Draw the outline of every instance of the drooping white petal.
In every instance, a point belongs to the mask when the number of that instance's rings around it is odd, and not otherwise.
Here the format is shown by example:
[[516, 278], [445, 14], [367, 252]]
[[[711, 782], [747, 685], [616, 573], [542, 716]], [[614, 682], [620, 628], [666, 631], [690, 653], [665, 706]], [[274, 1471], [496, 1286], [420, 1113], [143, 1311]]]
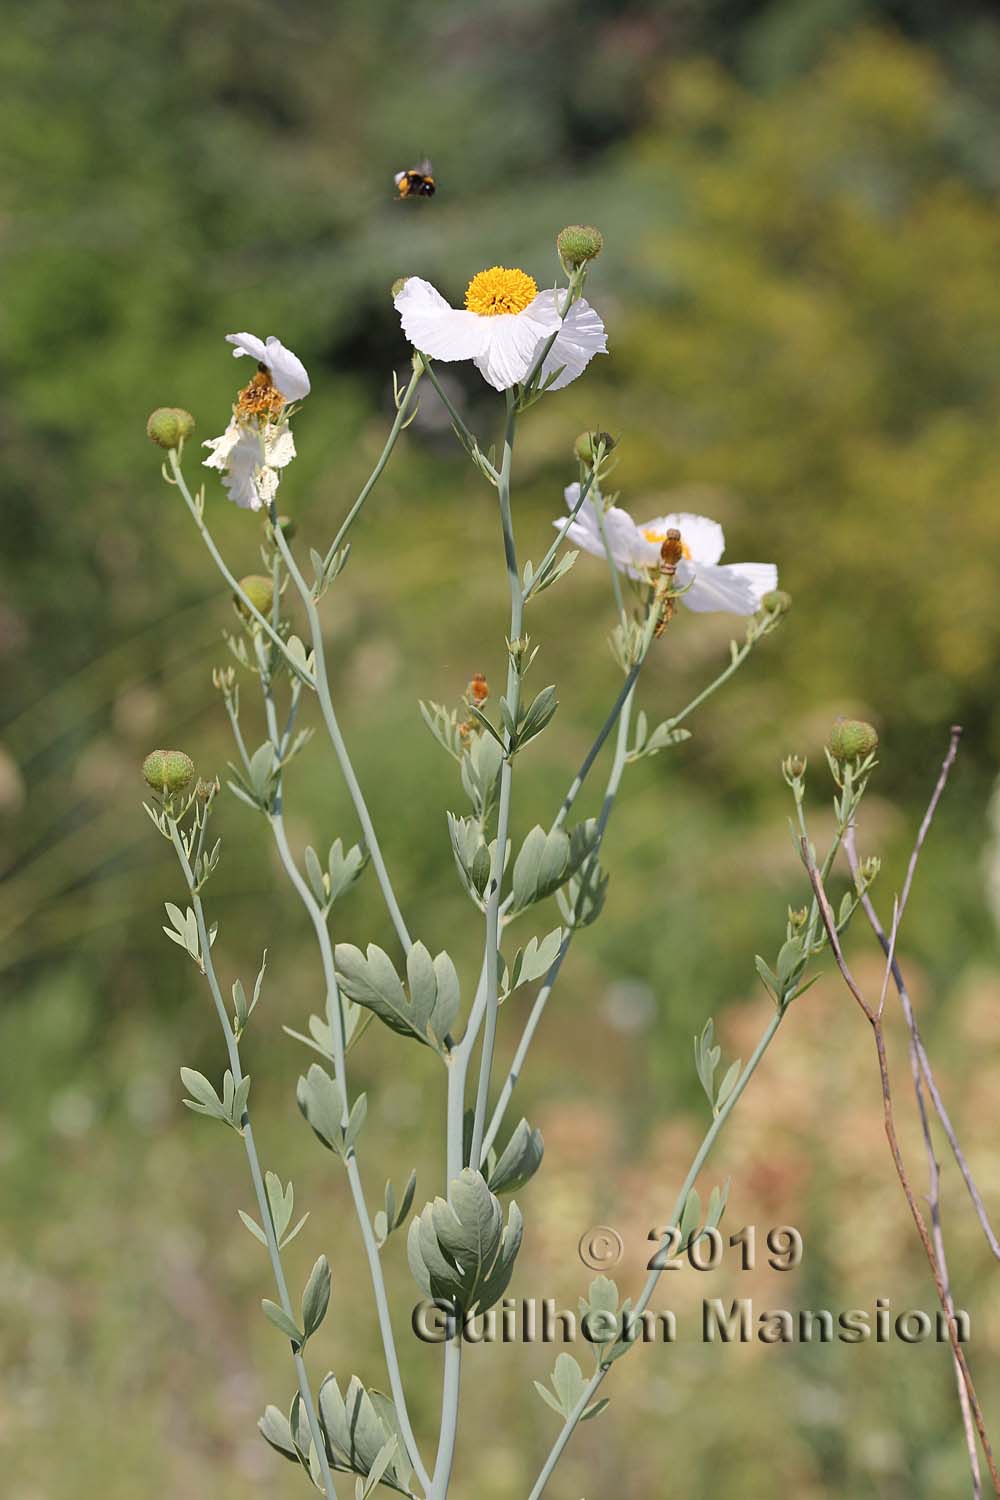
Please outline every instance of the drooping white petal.
[[406, 338], [417, 349], [433, 358], [448, 361], [474, 359], [484, 351], [487, 325], [491, 320], [465, 310], [454, 309], [429, 282], [419, 277], [409, 277], [394, 299]]
[[268, 336], [266, 343], [254, 335], [245, 332], [225, 336], [234, 347], [234, 357], [249, 356], [266, 366], [270, 373], [275, 386], [287, 401], [302, 400], [309, 394], [311, 387], [308, 375], [302, 362], [274, 336]]
[[678, 567], [677, 574], [678, 582], [683, 585], [691, 581], [691, 587], [681, 595], [681, 601], [695, 612], [729, 612], [741, 615], [750, 615], [756, 612], [764, 595], [775, 587], [777, 582], [777, 568], [771, 564], [737, 564], [714, 566], [683, 561]]
[[491, 386], [499, 392], [525, 380], [533, 367], [539, 345], [539, 324], [529, 316], [530, 308], [520, 313], [476, 318], [486, 329], [484, 349], [475, 359], [477, 367]]
[[710, 518], [691, 513], [681, 512], [653, 518], [643, 523], [641, 529], [663, 537], [670, 528], [680, 530], [683, 544], [688, 548], [693, 562], [700, 564], [713, 565], [718, 563], [724, 551], [724, 534], [721, 526]]
[[298, 401], [304, 399], [310, 392], [311, 384], [305, 367], [295, 354], [284, 346], [275, 336], [269, 336], [266, 342], [265, 363], [270, 371], [274, 384], [287, 401]]
[[256, 336], [247, 332], [226, 335], [226, 341], [234, 345], [234, 357], [250, 356], [260, 363], [265, 363], [266, 347], [263, 340]]
[[581, 298], [571, 307], [565, 319], [560, 322], [558, 307], [562, 292], [547, 290], [537, 296], [526, 312], [547, 325], [535, 354], [536, 360], [553, 329], [558, 329], [556, 340], [542, 367], [542, 380], [556, 371], [561, 371], [547, 389], [560, 389], [578, 377], [596, 354], [607, 352], [606, 332], [601, 318], [586, 300]]

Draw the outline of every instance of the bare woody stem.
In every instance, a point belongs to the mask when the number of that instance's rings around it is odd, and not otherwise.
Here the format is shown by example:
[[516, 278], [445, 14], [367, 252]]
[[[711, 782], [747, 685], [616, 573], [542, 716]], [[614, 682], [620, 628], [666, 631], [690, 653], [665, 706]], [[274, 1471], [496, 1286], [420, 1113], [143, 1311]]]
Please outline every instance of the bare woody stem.
[[845, 960], [839, 938], [836, 920], [825, 891], [822, 877], [811, 854], [808, 839], [802, 838], [800, 852], [814, 891], [821, 918], [838, 968], [845, 983], [871, 1026], [877, 1055], [883, 1102], [884, 1128], [895, 1168], [933, 1276], [938, 1298], [945, 1315], [954, 1360], [962, 1376], [976, 1428], [990, 1474], [995, 1495], [1000, 1496], [1000, 1479], [970, 1369], [958, 1335], [956, 1320], [949, 1310], [950, 1295], [937, 1260], [927, 1227], [915, 1197], [904, 1162], [896, 1130], [881, 1008], [875, 1008], [866, 999], [856, 982]]
[[[928, 1059], [922, 1044], [916, 1018], [894, 949], [882, 926], [867, 891], [863, 891], [861, 901], [866, 917], [887, 958], [909, 1031], [908, 1054], [928, 1166], [928, 1202], [935, 1255], [948, 1296], [947, 1315], [955, 1316], [941, 1218], [940, 1193], [940, 1166], [935, 1149], [924, 1092], [925, 1079], [939, 1101]], [[902, 900], [897, 904], [894, 922], [894, 938], [909, 894], [917, 861], [956, 757], [962, 731], [960, 726], [952, 726], [949, 745], [910, 857]], [[973, 1414], [961, 1369], [952, 1356], [975, 1500], [980, 1500], [982, 1492], [981, 1475]], [[986, 1217], [943, 1104], [939, 1102], [938, 1109], [960, 1165], [963, 1169], [988, 1240], [993, 1241], [992, 1229]], [[847, 828], [843, 843], [850, 869], [860, 890], [854, 823]]]
[[[1000, 1244], [960, 1143], [948, 1110], [940, 1091], [927, 1053], [923, 1043], [919, 1026], [899, 964], [893, 955], [891, 971], [925, 1085], [966, 1186], [985, 1237], [994, 1256], [1000, 1261]], [[952, 739], [928, 811], [932, 816], [955, 758], [961, 731], [955, 726], [952, 730]], [[890, 952], [890, 943], [869, 897], [865, 894], [861, 903], [868, 921], [887, 957]], [[853, 826], [845, 834], [844, 847], [853, 875], [859, 867]], [[912, 868], [919, 853], [929, 825], [925, 814], [910, 863]]]

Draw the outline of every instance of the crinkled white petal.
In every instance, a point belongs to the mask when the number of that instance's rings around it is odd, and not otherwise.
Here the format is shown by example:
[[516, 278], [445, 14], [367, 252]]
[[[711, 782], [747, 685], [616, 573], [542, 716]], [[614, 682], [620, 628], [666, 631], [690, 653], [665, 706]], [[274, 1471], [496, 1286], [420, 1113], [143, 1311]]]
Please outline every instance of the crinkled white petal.
[[207, 441], [202, 445], [213, 450], [203, 465], [222, 471], [224, 487], [229, 497], [238, 507], [259, 510], [271, 504], [280, 479], [279, 471], [295, 457], [294, 441], [288, 423], [268, 427], [263, 431], [252, 425], [241, 426], [234, 419], [221, 437]]
[[558, 390], [578, 377], [597, 353], [607, 353], [606, 332], [601, 318], [583, 297], [574, 304], [560, 324], [557, 299], [565, 293], [548, 290], [538, 295], [525, 313], [548, 325], [535, 353], [536, 360], [552, 330], [558, 328], [556, 340], [542, 367], [542, 380], [556, 371], [561, 371], [547, 389]]
[[777, 568], [772, 564], [737, 564], [714, 566], [684, 561], [678, 566], [677, 575], [678, 582], [683, 585], [691, 581], [691, 587], [681, 595], [682, 602], [696, 612], [729, 612], [741, 615], [755, 614], [765, 594], [774, 589], [777, 583]]
[[692, 561], [699, 564], [713, 565], [718, 563], [724, 551], [724, 534], [721, 526], [709, 518], [695, 514], [681, 512], [653, 518], [643, 523], [641, 529], [664, 537], [667, 530], [676, 529], [680, 531], [682, 542], [690, 552]]
[[283, 468], [296, 457], [294, 438], [289, 423], [286, 421], [278, 425], [271, 425], [265, 430], [264, 441], [265, 457], [267, 465], [277, 469]]
[[302, 400], [309, 394], [311, 387], [308, 375], [302, 362], [274, 336], [268, 336], [266, 343], [254, 335], [244, 332], [225, 336], [227, 341], [234, 345], [234, 357], [249, 356], [266, 366], [270, 373], [275, 386], [287, 401]]
[[494, 389], [502, 391], [524, 381], [534, 366], [540, 342], [540, 325], [531, 317], [529, 308], [518, 314], [503, 314], [491, 317], [476, 318], [486, 327], [485, 349], [475, 358], [476, 366]]
[[402, 327], [408, 341], [417, 349], [433, 358], [448, 361], [474, 359], [484, 351], [486, 336], [485, 325], [491, 321], [466, 310], [453, 309], [430, 283], [420, 277], [409, 277], [394, 299], [394, 304], [400, 315]]
[[241, 429], [234, 416], [223, 435], [205, 442], [201, 445], [212, 450], [211, 456], [203, 461], [204, 466], [212, 467], [219, 470], [225, 470], [228, 465], [230, 454], [240, 439]]

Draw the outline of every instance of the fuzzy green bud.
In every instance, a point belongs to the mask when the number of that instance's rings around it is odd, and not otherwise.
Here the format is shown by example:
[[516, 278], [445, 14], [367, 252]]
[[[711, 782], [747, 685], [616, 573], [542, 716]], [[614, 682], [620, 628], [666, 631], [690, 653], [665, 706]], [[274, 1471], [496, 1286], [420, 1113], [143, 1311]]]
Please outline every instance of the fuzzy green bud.
[[405, 285], [407, 277], [399, 277], [393, 283], [391, 289], [391, 295], [394, 300], [397, 297]]
[[602, 449], [605, 456], [616, 447], [616, 440], [611, 434], [604, 431], [591, 431], [582, 433], [578, 436], [574, 444], [574, 453], [579, 460], [589, 467], [596, 461]]
[[184, 790], [192, 780], [195, 774], [195, 766], [190, 757], [183, 751], [156, 749], [146, 756], [142, 766], [142, 774], [150, 787], [163, 793], [176, 793]]
[[784, 759], [781, 766], [782, 774], [786, 782], [795, 792], [797, 800], [801, 800], [802, 790], [802, 783], [807, 767], [806, 757], [793, 753]]
[[763, 611], [771, 615], [785, 614], [790, 608], [792, 603], [791, 596], [783, 590], [777, 589], [765, 594], [761, 602], [761, 607]]
[[149, 415], [146, 428], [147, 435], [154, 443], [166, 449], [176, 449], [194, 430], [195, 420], [189, 412], [180, 408], [158, 408]]
[[556, 245], [560, 260], [567, 269], [576, 269], [598, 256], [603, 248], [603, 236], [594, 226], [571, 225], [564, 228], [557, 237]]
[[873, 753], [878, 747], [878, 734], [872, 725], [864, 721], [840, 718], [836, 720], [831, 730], [828, 743], [829, 752], [834, 759], [841, 762], [862, 759]]
[[[280, 514], [277, 518], [277, 526], [280, 531], [287, 541], [293, 540], [297, 532], [298, 528], [297, 523], [294, 518]], [[271, 523], [268, 519], [268, 528], [271, 529]]]
[[[274, 593], [272, 578], [262, 575], [249, 575], [239, 580], [238, 587], [258, 612], [265, 617], [269, 615], [273, 605]], [[243, 616], [251, 617], [240, 595], [236, 594], [234, 599]]]

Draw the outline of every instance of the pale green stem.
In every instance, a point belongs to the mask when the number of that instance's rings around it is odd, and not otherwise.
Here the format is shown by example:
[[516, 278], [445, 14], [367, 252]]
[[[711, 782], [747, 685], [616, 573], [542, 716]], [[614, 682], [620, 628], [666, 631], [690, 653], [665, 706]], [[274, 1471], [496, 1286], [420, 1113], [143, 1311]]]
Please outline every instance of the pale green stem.
[[462, 1340], [460, 1332], [445, 1344], [442, 1396], [442, 1418], [432, 1488], [429, 1494], [429, 1500], [446, 1500], [454, 1457], [457, 1435], [462, 1355]]
[[580, 486], [580, 495], [559, 530], [556, 537], [533, 574], [532, 582], [526, 593], [525, 598], [530, 598], [534, 590], [536, 580], [544, 578], [545, 573], [555, 558], [571, 527], [587, 500], [596, 479], [596, 470], [591, 470], [586, 479]]
[[[486, 935], [484, 957], [486, 976], [485, 1016], [481, 1060], [470, 1153], [470, 1164], [475, 1170], [480, 1167], [482, 1142], [495, 1044], [499, 1004], [498, 985], [499, 913], [505, 854], [509, 832], [512, 792], [512, 754], [508, 753], [502, 764], [499, 789], [497, 833], [486, 905]], [[517, 561], [510, 501], [510, 483], [515, 421], [513, 396], [507, 391], [507, 417], [502, 460], [497, 489], [511, 604], [509, 642], [514, 643], [521, 635], [524, 602]], [[511, 649], [508, 665], [506, 697], [511, 723], [517, 725], [520, 693], [520, 675]]]
[[[732, 1093], [708, 1130], [695, 1156], [678, 1196], [670, 1221], [672, 1227], [679, 1223], [688, 1196], [715, 1141], [771, 1042], [782, 1020], [783, 1012], [776, 1011], [757, 1044]], [[598, 1367], [572, 1411], [568, 1415], [529, 1496], [529, 1500], [539, 1500], [556, 1466], [584, 1412], [591, 1403], [611, 1367], [607, 1364]], [[634, 1319], [640, 1318], [651, 1298], [666, 1263], [664, 1257], [656, 1256], [659, 1268], [651, 1271], [632, 1313]], [[665, 1251], [670, 1245], [670, 1237], [665, 1237], [661, 1249]]]
[[[204, 970], [224, 1035], [231, 1073], [237, 1087], [243, 1078], [237, 1042], [221, 992], [211, 955], [211, 948], [201, 900], [195, 889], [194, 876], [175, 821], [169, 818], [171, 838], [186, 880], [197, 924]], [[266, 1244], [281, 1308], [292, 1321], [296, 1320], [289, 1294], [248, 1112], [244, 1111], [242, 1135]], [[336, 1500], [336, 1491], [302, 1353], [292, 1345], [293, 1363], [312, 1441], [316, 1451], [327, 1500]]]
[[[648, 652], [659, 615], [656, 605], [652, 601], [643, 634], [639, 660], [630, 671], [625, 687], [583, 764], [553, 826], [560, 826], [596, 755], [617, 718], [618, 728], [614, 755], [598, 820], [596, 843], [581, 875], [581, 888], [596, 865], [604, 835], [614, 804], [627, 760], [632, 711], [637, 677]], [[499, 1131], [535, 1034], [575, 933], [575, 928], [570, 928], [565, 934], [559, 950], [535, 999], [483, 1141], [483, 1152], [488, 1151]]]
[[301, 597], [307, 614], [314, 659], [315, 684], [324, 722], [349, 794], [351, 798], [389, 915], [402, 946], [408, 953], [412, 941], [396, 898], [371, 817], [336, 716], [329, 687], [321, 623], [312, 592], [292, 555], [272, 507], [272, 528], [285, 565]]
[[449, 415], [462, 444], [469, 451], [478, 453], [494, 483], [498, 478], [497, 470], [487, 460], [475, 434], [471, 432], [440, 383], [429, 357], [417, 350], [422, 366]]
[[242, 589], [223, 559], [205, 523], [201, 511], [192, 496], [184, 478], [177, 451], [171, 448], [168, 456], [175, 483], [185, 501], [205, 545], [217, 568], [226, 582], [251, 616], [256, 620], [285, 659], [291, 671], [310, 687], [316, 686], [312, 678], [289, 654], [287, 646], [270, 622], [256, 607]]
[[399, 403], [396, 416], [379, 460], [344, 520], [328, 550], [324, 562], [324, 568], [329, 566], [337, 552], [343, 545], [351, 528], [386, 466], [398, 438], [406, 425], [410, 404], [424, 370], [418, 367], [414, 369], [409, 383]]
[[[326, 989], [326, 1012], [333, 1043], [333, 1065], [342, 1100], [341, 1124], [346, 1126], [350, 1113], [343, 1014], [331, 940], [323, 912], [298, 867], [287, 841], [282, 810], [282, 792], [280, 778], [269, 820], [281, 861], [311, 920], [318, 944]], [[422, 1462], [408, 1413], [379, 1252], [372, 1228], [356, 1155], [352, 1149], [347, 1156], [345, 1165], [368, 1263], [392, 1397], [409, 1459], [425, 1491], [429, 1489], [430, 1479]], [[276, 713], [269, 683], [264, 683], [264, 695], [269, 732], [276, 751], [279, 747]]]

